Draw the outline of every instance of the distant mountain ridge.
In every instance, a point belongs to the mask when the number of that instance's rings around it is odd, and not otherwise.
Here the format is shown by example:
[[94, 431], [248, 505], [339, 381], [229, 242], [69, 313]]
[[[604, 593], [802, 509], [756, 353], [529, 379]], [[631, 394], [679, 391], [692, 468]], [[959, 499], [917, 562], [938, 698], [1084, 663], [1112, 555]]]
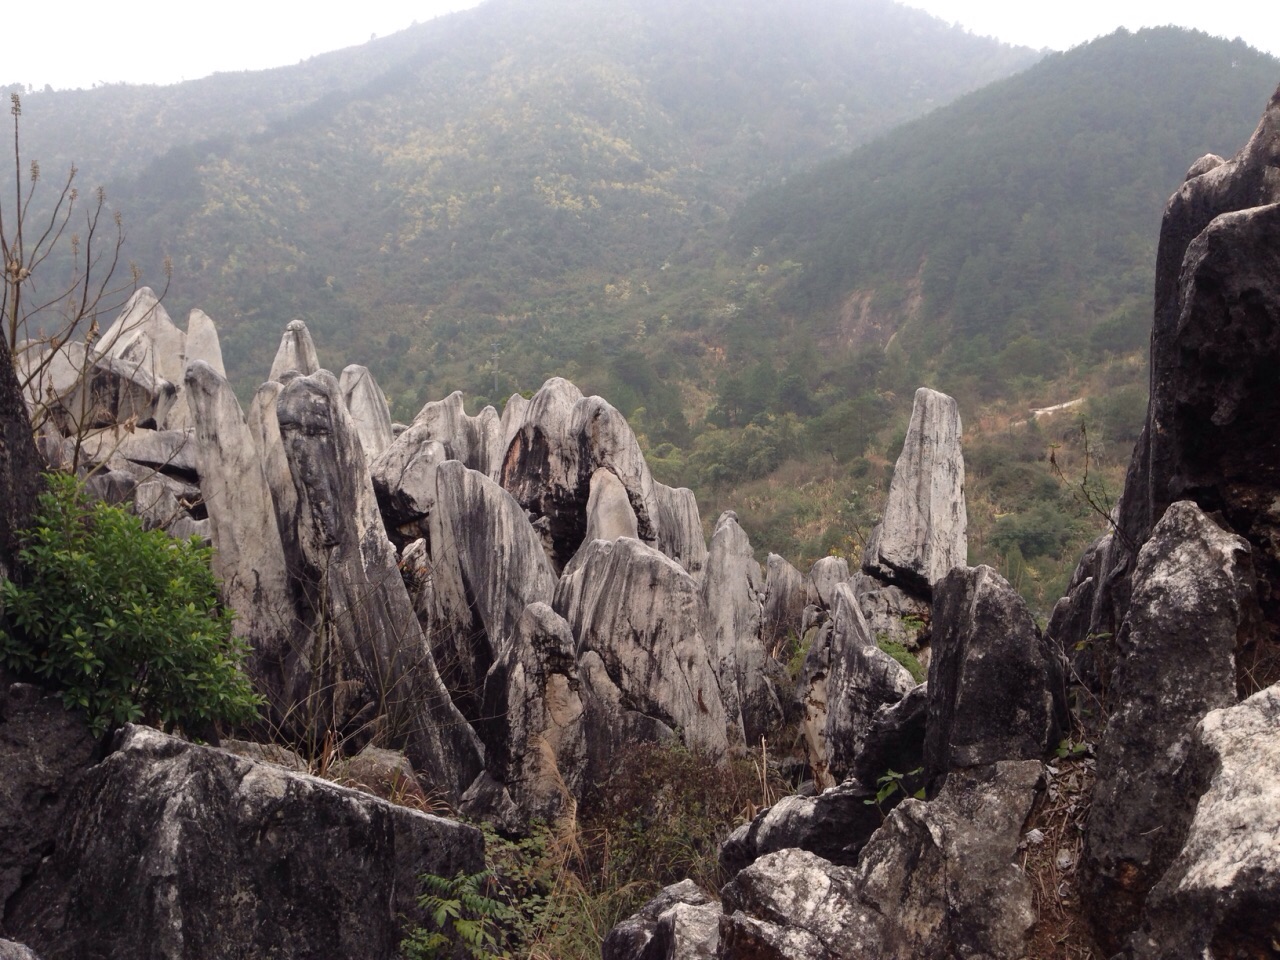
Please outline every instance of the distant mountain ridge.
[[[1154, 261], [1154, 238], [1165, 201], [1195, 159], [1209, 152], [1232, 152], [1252, 131], [1256, 101], [1280, 80], [1280, 60], [1243, 45], [1172, 27], [1112, 34], [1065, 53], [1051, 55], [1025, 72], [971, 94], [848, 155], [755, 194], [736, 214], [732, 226], [738, 256], [801, 262], [804, 266], [770, 288], [782, 313], [806, 317], [821, 341], [883, 345], [899, 330], [923, 352], [988, 377], [1002, 375], [991, 367], [998, 353], [1021, 339], [1045, 345], [1036, 365], [1094, 346], [1145, 344]], [[1023, 373], [1048, 373], [1047, 369], [1027, 370], [1025, 349], [1016, 360]]]
[[100, 174], [126, 215], [134, 257], [152, 274], [167, 253], [176, 263], [170, 303], [203, 306], [228, 327], [228, 362], [233, 372], [293, 313], [342, 338], [359, 325], [364, 335], [390, 327], [414, 338], [425, 316], [451, 321], [524, 312], [531, 298], [561, 295], [570, 273], [660, 266], [762, 183], [838, 154], [915, 115], [1033, 62], [1039, 54], [978, 37], [887, 0], [802, 0], [784, 7], [752, 0], [567, 0], [491, 0], [479, 7], [355, 48], [263, 73], [221, 75], [168, 88], [113, 87], [29, 97], [25, 140], [51, 171], [73, 156], [90, 182]]

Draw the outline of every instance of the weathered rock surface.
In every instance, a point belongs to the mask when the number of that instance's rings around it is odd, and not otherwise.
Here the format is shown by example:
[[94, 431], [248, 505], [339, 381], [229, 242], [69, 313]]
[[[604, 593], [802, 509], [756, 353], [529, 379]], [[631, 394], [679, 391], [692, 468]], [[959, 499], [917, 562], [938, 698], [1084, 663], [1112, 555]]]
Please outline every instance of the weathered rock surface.
[[583, 397], [575, 386], [557, 377], [546, 383], [531, 400], [522, 425], [512, 441], [502, 467], [501, 483], [542, 527], [552, 564], [561, 571], [583, 543], [586, 532], [590, 479], [598, 469], [607, 468], [621, 481], [636, 517], [639, 539], [651, 545], [658, 541], [659, 507], [653, 479], [633, 432], [622, 415], [600, 397]]
[[926, 803], [911, 799], [902, 802], [867, 843], [856, 868], [837, 866], [807, 851], [790, 849], [767, 855], [739, 873], [721, 892], [726, 918], [722, 921], [720, 956], [726, 960], [752, 960], [756, 958], [959, 957], [1021, 958], [1025, 956], [1026, 938], [1035, 918], [1030, 882], [1016, 864], [1018, 840], [1035, 798], [1042, 770], [1038, 761], [1002, 763], [952, 776], [936, 800]]
[[870, 836], [881, 826], [883, 815], [874, 802], [876, 790], [852, 778], [815, 796], [788, 796], [758, 814], [752, 821], [737, 828], [721, 846], [719, 860], [722, 869], [730, 878], [764, 855], [791, 848], [800, 848], [837, 865], [853, 866]]
[[516, 624], [530, 603], [551, 603], [557, 584], [539, 540], [518, 503], [503, 489], [481, 472], [470, 470], [457, 460], [448, 460], [436, 469], [436, 506], [431, 515], [429, 543], [433, 577], [431, 649], [455, 701], [471, 720], [480, 716], [479, 701], [486, 672], [514, 638]]
[[399, 436], [370, 466], [371, 477], [381, 511], [390, 530], [399, 537], [409, 539], [429, 535], [429, 519], [435, 504], [436, 490], [435, 472], [439, 465], [450, 458], [444, 446], [437, 440], [426, 439], [425, 433], [414, 433], [411, 427]]
[[39, 956], [23, 944], [8, 940], [0, 939], [0, 960], [40, 960]]
[[449, 876], [483, 867], [483, 846], [480, 831], [410, 810], [334, 784], [171, 738], [150, 729], [128, 726], [117, 736], [116, 751], [86, 775], [64, 817], [51, 858], [13, 906], [12, 931], [41, 953], [57, 957], [148, 958], [221, 956], [228, 944], [253, 945], [253, 955], [304, 958], [332, 955], [395, 958], [405, 922], [421, 915], [415, 901], [419, 873]]
[[197, 450], [190, 430], [157, 430], [118, 426], [110, 426], [84, 435], [81, 447], [82, 456], [93, 462], [103, 462], [113, 457], [118, 457], [153, 470], [195, 478], [197, 473]]
[[1197, 783], [1208, 786], [1196, 809], [1183, 849], [1150, 893], [1141, 927], [1133, 936], [1127, 956], [1151, 960], [1181, 957], [1266, 957], [1274, 954], [1280, 938], [1280, 686], [1269, 687], [1234, 707], [1210, 711], [1197, 728], [1188, 764]]
[[15, 682], [0, 669], [0, 770], [5, 771], [0, 778], [0, 837], [0, 931], [7, 928], [6, 904], [25, 883], [29, 882], [44, 857], [52, 850], [55, 836], [68, 812], [68, 799], [82, 775], [99, 758], [101, 751], [82, 716], [65, 710], [60, 698], [29, 684]]
[[184, 365], [181, 374], [185, 376], [186, 365], [198, 360], [203, 361], [209, 365], [214, 372], [225, 379], [226, 373], [218, 334], [214, 321], [201, 309], [193, 309], [189, 315], [186, 336]]
[[1092, 908], [1093, 924], [1104, 949], [1117, 950], [1137, 921], [1147, 894], [1178, 854], [1196, 806], [1195, 771], [1188, 764], [1194, 727], [1209, 711], [1236, 703], [1235, 650], [1241, 630], [1248, 628], [1254, 593], [1249, 544], [1242, 538], [1223, 531], [1188, 500], [1172, 504], [1140, 552], [1133, 577], [1133, 600], [1117, 643], [1123, 657], [1112, 683], [1119, 707], [1110, 715], [1097, 761], [1097, 779], [1085, 839], [1083, 890]]
[[277, 712], [277, 722], [307, 694], [310, 678], [311, 642], [299, 619], [290, 581], [286, 556], [277, 525], [274, 503], [257, 444], [228, 383], [205, 361], [196, 361], [187, 366], [186, 393], [195, 425], [193, 441], [214, 551], [213, 570], [220, 581], [223, 600], [237, 613], [232, 630], [249, 641], [253, 651], [249, 669]]
[[656, 545], [661, 552], [678, 563], [695, 579], [701, 578], [706, 559], [707, 547], [703, 532], [697, 503], [692, 491], [686, 488], [673, 488], [654, 482], [654, 493], [658, 509], [658, 537]]
[[838, 781], [848, 775], [880, 707], [898, 702], [917, 684], [907, 669], [878, 647], [868, 628], [852, 589], [848, 584], [840, 584], [836, 589], [836, 604], [830, 638], [830, 670], [826, 681], [827, 709], [825, 720], [825, 740], [828, 752], [828, 765], [834, 779]]
[[109, 356], [103, 356], [93, 361], [68, 395], [62, 396], [57, 406], [51, 411], [54, 423], [65, 434], [74, 434], [81, 430], [130, 423], [153, 428], [166, 422], [167, 415], [177, 398], [178, 388], [173, 382], [154, 375], [150, 370], [150, 365]]
[[284, 382], [291, 371], [302, 376], [312, 375], [321, 369], [313, 340], [305, 323], [299, 319], [294, 319], [287, 324], [267, 379], [276, 382]]
[[836, 586], [849, 580], [850, 576], [847, 562], [843, 557], [827, 556], [815, 562], [807, 579], [806, 603], [832, 609], [835, 604], [835, 590]]
[[386, 535], [358, 441], [335, 377], [326, 371], [292, 379], [282, 389], [277, 404], [281, 436], [299, 504], [299, 556], [289, 558], [290, 572], [305, 594], [320, 651], [312, 660], [313, 712], [346, 732], [365, 729], [367, 722], [379, 716], [392, 745], [404, 746], [415, 767], [447, 793], [456, 796], [480, 773], [482, 748], [441, 681], [402, 579], [395, 550]]
[[386, 397], [367, 367], [352, 364], [344, 368], [339, 379], [340, 388], [363, 448], [367, 462], [372, 463], [393, 441], [390, 412]]
[[665, 888], [636, 914], [614, 927], [605, 938], [601, 947], [602, 960], [709, 960], [716, 956], [720, 910], [719, 904], [709, 898], [689, 879]]
[[596, 539], [613, 540], [623, 537], [638, 539], [637, 521], [623, 485], [610, 470], [602, 468], [593, 473], [590, 482], [587, 509], [586, 543]]
[[475, 417], [465, 414], [463, 394], [457, 390], [443, 400], [430, 402], [421, 409], [408, 429], [395, 441], [411, 447], [420, 447], [431, 441], [438, 441], [444, 449], [446, 459], [458, 460], [468, 467], [496, 480], [503, 454], [504, 427], [493, 407], [486, 407]]
[[173, 384], [181, 383], [187, 359], [187, 335], [177, 328], [150, 287], [141, 287], [131, 296], [116, 319], [94, 345], [95, 358], [112, 357], [144, 370], [153, 378], [162, 379]]
[[916, 393], [908, 432], [894, 471], [883, 519], [873, 532], [863, 557], [863, 569], [881, 580], [926, 592], [953, 567], [967, 563], [967, 515], [964, 492], [965, 476], [961, 443], [962, 429], [957, 404], [950, 396], [922, 387]]
[[702, 586], [702, 596], [705, 619], [703, 631], [711, 661], [716, 670], [729, 728], [729, 742], [756, 746], [782, 719], [782, 710], [766, 669], [768, 655], [760, 639], [763, 578], [746, 533], [741, 528], [734, 513], [728, 510], [719, 518], [711, 541]]
[[475, 725], [486, 746], [486, 771], [503, 786], [515, 807], [526, 817], [552, 821], [563, 813], [569, 800], [582, 794], [586, 769], [588, 732], [582, 680], [575, 656], [575, 642], [568, 624], [545, 603], [531, 603], [523, 612], [511, 636], [484, 681], [482, 718]]
[[792, 631], [798, 636], [801, 632], [801, 622], [807, 601], [804, 577], [796, 568], [779, 555], [771, 553], [766, 558], [766, 581], [761, 638], [768, 648], [775, 649]]
[[1051, 670], [1051, 657], [1021, 596], [990, 567], [954, 568], [934, 590], [932, 656], [929, 673], [929, 702], [925, 751], [926, 774], [933, 789], [950, 771], [1008, 760], [1042, 759], [1057, 740], [1058, 721], [1053, 683], [1062, 679]]
[[[587, 554], [578, 570], [558, 581], [553, 608], [567, 620], [577, 641], [579, 660], [585, 673], [588, 669], [584, 654], [595, 653], [610, 682], [615, 685], [631, 711], [650, 717], [672, 730], [679, 730], [685, 742], [718, 758], [727, 750], [726, 714], [702, 632], [698, 585], [678, 564], [643, 543], [625, 538], [612, 542], [596, 541], [586, 546]], [[611, 725], [610, 734], [616, 738], [624, 731]]]
[[927, 643], [930, 633], [931, 603], [895, 586], [887, 585], [865, 574], [856, 573], [849, 581], [857, 597], [859, 605], [871, 634], [878, 639], [898, 643], [917, 654], [923, 668], [928, 666], [928, 650]]
[[[890, 770], [903, 774], [903, 794], [913, 794], [924, 785], [923, 767], [928, 711], [928, 682], [913, 687], [900, 701], [880, 707], [873, 716], [851, 767], [852, 778], [872, 786]], [[890, 804], [897, 800], [890, 797]]]

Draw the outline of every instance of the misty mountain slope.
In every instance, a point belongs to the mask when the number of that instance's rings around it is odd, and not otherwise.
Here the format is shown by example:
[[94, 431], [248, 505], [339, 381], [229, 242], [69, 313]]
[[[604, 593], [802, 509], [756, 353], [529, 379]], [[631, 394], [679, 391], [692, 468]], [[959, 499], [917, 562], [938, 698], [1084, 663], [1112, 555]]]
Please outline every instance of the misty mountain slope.
[[[754, 0], [490, 1], [480, 7], [367, 45], [280, 70], [220, 77], [160, 90], [112, 89], [31, 97], [28, 115], [74, 107], [75, 123], [52, 119], [32, 124], [27, 141], [36, 152], [49, 131], [77, 129], [85, 171], [116, 170], [108, 192], [125, 212], [133, 254], [150, 276], [167, 253], [176, 265], [169, 300], [179, 310], [198, 303], [225, 323], [232, 373], [292, 315], [304, 315], [341, 349], [372, 332], [447, 340], [476, 317], [524, 315], [533, 301], [573, 296], [572, 274], [654, 267], [677, 256], [759, 184], [855, 146], [910, 117], [1034, 61], [1038, 54], [977, 37], [886, 0], [808, 0], [783, 7]], [[105, 144], [106, 161], [92, 161], [94, 141]]]
[[[766, 262], [794, 261], [803, 265], [769, 290], [783, 312], [807, 317], [821, 340], [850, 344], [883, 344], [898, 330], [919, 350], [995, 379], [1014, 372], [1046, 375], [1065, 354], [1097, 347], [1133, 348], [1145, 342], [1154, 262], [1154, 239], [1164, 203], [1196, 158], [1210, 152], [1229, 154], [1251, 133], [1257, 100], [1280, 80], [1280, 61], [1243, 45], [1167, 27], [1113, 35], [1045, 60], [1018, 76], [992, 85], [890, 133], [877, 142], [756, 196], [739, 211], [733, 223], [735, 249], [744, 257], [756, 249]], [[1025, 347], [1004, 358], [999, 353], [1018, 341]]]

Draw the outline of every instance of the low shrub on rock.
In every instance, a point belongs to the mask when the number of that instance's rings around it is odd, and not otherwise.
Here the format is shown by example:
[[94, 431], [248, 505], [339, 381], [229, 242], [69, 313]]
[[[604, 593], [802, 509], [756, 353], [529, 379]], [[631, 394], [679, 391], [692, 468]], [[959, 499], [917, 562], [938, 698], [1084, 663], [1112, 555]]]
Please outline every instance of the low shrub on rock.
[[247, 723], [256, 717], [259, 701], [243, 669], [249, 646], [232, 635], [233, 612], [222, 606], [210, 564], [211, 550], [193, 541], [174, 540], [160, 530], [146, 531], [137, 517], [116, 506], [90, 500], [77, 479], [51, 473], [31, 527], [20, 535], [24, 583], [0, 582], [0, 665], [59, 690], [66, 707], [84, 710], [96, 735], [130, 721], [199, 732], [218, 722]]

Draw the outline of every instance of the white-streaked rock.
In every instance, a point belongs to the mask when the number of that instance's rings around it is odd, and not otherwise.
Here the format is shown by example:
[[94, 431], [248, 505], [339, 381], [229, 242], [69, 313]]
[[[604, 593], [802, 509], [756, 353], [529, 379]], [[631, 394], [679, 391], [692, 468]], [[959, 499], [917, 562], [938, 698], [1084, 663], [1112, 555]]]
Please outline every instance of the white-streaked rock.
[[911, 419], [903, 449], [896, 464], [883, 519], [874, 530], [863, 557], [863, 570], [882, 580], [926, 591], [955, 566], [967, 563], [967, 513], [964, 490], [965, 476], [961, 446], [962, 426], [956, 402], [947, 395], [922, 387], [916, 392]]
[[674, 488], [655, 482], [653, 487], [658, 509], [658, 537], [656, 545], [661, 552], [684, 567], [687, 572], [697, 580], [702, 578], [707, 556], [707, 546], [703, 532], [698, 506], [693, 492], [687, 488]]
[[268, 375], [268, 380], [279, 382], [283, 382], [286, 374], [292, 371], [302, 376], [308, 376], [315, 373], [321, 369], [315, 346], [306, 324], [300, 318], [288, 322]]
[[508, 493], [481, 472], [469, 469], [456, 459], [441, 463], [435, 473], [437, 492], [435, 509], [431, 512], [429, 546], [433, 574], [432, 651], [457, 704], [473, 719], [479, 716], [479, 699], [485, 674], [513, 640], [516, 624], [530, 603], [551, 603], [557, 583], [539, 541], [522, 509]]
[[[700, 628], [701, 615], [698, 585], [678, 564], [639, 541], [624, 538], [613, 542], [593, 541], [579, 569], [559, 581], [553, 606], [568, 622], [577, 640], [580, 662], [587, 651], [595, 654], [631, 709], [679, 731], [686, 744], [703, 750], [717, 758], [727, 750], [725, 709], [720, 697], [719, 686]], [[614, 728], [609, 734], [616, 739], [624, 731]]]
[[339, 379], [341, 391], [358, 434], [368, 462], [372, 463], [393, 441], [390, 412], [386, 397], [367, 367], [352, 364], [344, 368]]

